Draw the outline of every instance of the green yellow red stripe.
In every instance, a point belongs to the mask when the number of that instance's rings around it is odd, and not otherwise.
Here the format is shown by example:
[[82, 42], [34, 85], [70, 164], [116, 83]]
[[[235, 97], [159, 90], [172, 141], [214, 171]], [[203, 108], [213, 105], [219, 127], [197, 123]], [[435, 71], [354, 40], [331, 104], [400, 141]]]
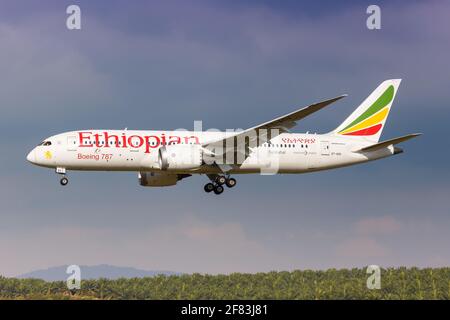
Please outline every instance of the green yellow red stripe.
[[389, 112], [389, 107], [386, 106], [392, 101], [394, 94], [394, 86], [390, 85], [383, 93], [369, 108], [338, 133], [345, 135], [369, 135], [376, 134], [381, 128], [381, 122], [383, 122], [387, 116]]
[[344, 134], [347, 135], [366, 136], [371, 135], [378, 133], [382, 126], [381, 122], [380, 124], [375, 125], [367, 128], [361, 129], [363, 130], [354, 131]]
[[389, 110], [388, 106], [382, 109], [382, 110], [356, 125], [340, 132], [341, 134], [345, 134], [351, 132], [363, 129], [374, 125], [383, 121], [386, 117], [389, 111]]

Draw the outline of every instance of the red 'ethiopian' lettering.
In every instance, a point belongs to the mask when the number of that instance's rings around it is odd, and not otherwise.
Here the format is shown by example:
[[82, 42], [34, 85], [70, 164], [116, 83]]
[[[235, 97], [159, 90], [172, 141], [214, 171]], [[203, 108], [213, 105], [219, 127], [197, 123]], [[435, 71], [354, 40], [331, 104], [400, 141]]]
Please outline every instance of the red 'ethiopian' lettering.
[[161, 142], [159, 137], [155, 136], [147, 136], [143, 137], [145, 138], [146, 149], [145, 153], [150, 153], [150, 148], [154, 148], [152, 149], [159, 147]]
[[196, 136], [187, 136], [183, 137], [177, 136], [167, 136], [163, 133], [159, 136], [154, 135], [146, 136], [134, 135], [128, 136], [124, 132], [120, 136], [106, 132], [108, 131], [94, 133], [90, 131], [78, 131], [79, 147], [85, 147], [108, 148], [112, 147], [119, 148], [127, 148], [129, 147], [137, 149], [143, 147], [145, 144], [145, 153], [150, 153], [152, 149], [158, 148], [162, 145], [171, 144], [179, 144], [183, 141], [187, 144], [193, 143], [195, 144], [199, 144], [199, 138]]
[[[93, 145], [94, 144], [90, 143], [90, 134], [91, 136], [92, 132], [79, 132], [79, 137], [80, 145], [78, 146], [83, 147], [92, 147]], [[88, 144], [85, 144], [85, 140], [89, 141], [88, 142]], [[89, 134], [89, 136], [84, 135], [86, 134]]]
[[128, 143], [130, 147], [135, 148], [140, 148], [144, 144], [144, 140], [141, 136], [133, 135], [128, 138]]

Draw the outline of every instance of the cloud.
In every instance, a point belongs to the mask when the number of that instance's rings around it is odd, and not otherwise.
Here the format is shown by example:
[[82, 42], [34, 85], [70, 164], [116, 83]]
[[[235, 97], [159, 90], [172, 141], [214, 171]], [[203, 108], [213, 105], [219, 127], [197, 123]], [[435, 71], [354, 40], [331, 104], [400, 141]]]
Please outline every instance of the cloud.
[[[3, 117], [23, 117], [24, 112], [34, 112], [36, 117], [44, 117], [51, 113], [54, 118], [66, 118], [68, 114], [89, 114], [101, 115], [119, 108], [148, 112], [149, 100], [154, 105], [171, 105], [182, 113], [187, 103], [192, 111], [199, 107], [203, 113], [214, 104], [217, 117], [239, 111], [242, 105], [273, 106], [286, 102], [286, 107], [302, 98], [301, 92], [311, 92], [308, 100], [349, 90], [364, 95], [368, 85], [374, 86], [386, 77], [405, 76], [409, 100], [414, 108], [427, 104], [428, 108], [441, 108], [446, 98], [442, 85], [449, 82], [450, 70], [443, 53], [448, 51], [448, 25], [441, 12], [446, 12], [448, 4], [412, 4], [405, 6], [387, 6], [383, 7], [384, 30], [376, 36], [365, 29], [365, 10], [361, 7], [350, 7], [332, 14], [312, 18], [303, 13], [295, 16], [260, 5], [250, 6], [235, 10], [203, 2], [192, 7], [184, 4], [174, 5], [133, 6], [125, 15], [117, 5], [102, 14], [92, 7], [86, 6], [86, 22], [81, 32], [70, 32], [64, 29], [60, 13], [54, 10], [47, 12], [40, 11], [19, 22], [5, 22], [0, 25], [0, 35], [4, 49], [0, 54], [0, 66], [4, 80], [0, 93]], [[439, 30], [434, 29], [434, 15], [440, 11]], [[129, 24], [128, 14], [134, 15], [134, 20]], [[407, 35], [418, 35], [420, 40]], [[395, 26], [390, 22], [395, 16]], [[429, 103], [432, 95], [434, 103]]]
[[[65, 40], [63, 35], [53, 37], [48, 34], [42, 34], [35, 28], [24, 26], [14, 26], [0, 23], [0, 38], [3, 44], [3, 48], [0, 53], [0, 64], [2, 83], [0, 87], [0, 103], [2, 110], [2, 121], [10, 120], [27, 122], [31, 119], [38, 120], [53, 118], [66, 118], [73, 114], [85, 113], [92, 109], [92, 102], [96, 101], [97, 105], [106, 104], [109, 100], [110, 81], [95, 68], [91, 60], [74, 48], [61, 47], [60, 41]], [[28, 116], [33, 113], [33, 117]]]
[[[160, 226], [142, 229], [131, 233], [119, 228], [101, 227], [94, 228], [88, 227], [78, 227], [42, 228], [34, 230], [29, 230], [26, 234], [12, 233], [7, 232], [0, 235], [0, 261], [2, 261], [2, 270], [11, 270], [5, 274], [9, 276], [29, 271], [32, 269], [65, 264], [88, 264], [92, 265], [105, 263], [117, 265], [134, 266], [150, 270], [157, 269], [171, 270], [181, 272], [228, 273], [234, 271], [246, 272], [267, 271], [267, 262], [276, 260], [279, 256], [275, 253], [267, 251], [263, 246], [248, 237], [240, 224], [234, 223], [213, 224], [201, 222], [194, 218], [185, 218], [172, 225]], [[11, 249], [11, 241], [15, 243]]]
[[380, 239], [382, 236], [395, 234], [401, 230], [401, 224], [398, 220], [391, 216], [382, 216], [380, 217], [368, 217], [358, 220], [353, 227], [348, 237], [336, 246], [335, 252], [337, 257], [341, 260], [349, 259], [352, 261], [364, 261], [369, 258], [386, 258], [391, 254], [391, 250], [385, 245], [381, 244]]
[[341, 260], [348, 258], [352, 261], [369, 258], [384, 258], [391, 252], [379, 243], [374, 239], [366, 237], [357, 237], [346, 240], [342, 243], [337, 246], [336, 250], [336, 254]]
[[401, 228], [401, 223], [392, 216], [383, 216], [381, 217], [371, 217], [362, 219], [356, 223], [355, 227], [358, 234], [365, 235], [373, 235], [392, 234], [399, 231]]

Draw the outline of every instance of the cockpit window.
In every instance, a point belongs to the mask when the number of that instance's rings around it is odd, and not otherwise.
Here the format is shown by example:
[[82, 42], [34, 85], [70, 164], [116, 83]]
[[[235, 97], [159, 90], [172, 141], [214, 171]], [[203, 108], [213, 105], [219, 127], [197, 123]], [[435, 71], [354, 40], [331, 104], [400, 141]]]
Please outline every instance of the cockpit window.
[[45, 141], [41, 142], [38, 146], [50, 146], [51, 144], [51, 142], [49, 141]]

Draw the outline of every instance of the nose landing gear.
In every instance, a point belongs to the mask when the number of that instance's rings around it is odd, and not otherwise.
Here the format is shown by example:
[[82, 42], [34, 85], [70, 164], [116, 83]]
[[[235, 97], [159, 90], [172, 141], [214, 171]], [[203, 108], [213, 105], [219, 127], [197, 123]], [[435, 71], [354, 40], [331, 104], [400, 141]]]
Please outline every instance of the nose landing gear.
[[67, 177], [63, 177], [60, 179], [60, 183], [62, 186], [66, 186], [68, 183], [69, 182]]
[[60, 179], [60, 183], [62, 186], [66, 186], [67, 185], [69, 181], [67, 177], [65, 176], [66, 172], [66, 169], [64, 168], [56, 168], [56, 173], [62, 175], [62, 178]]

